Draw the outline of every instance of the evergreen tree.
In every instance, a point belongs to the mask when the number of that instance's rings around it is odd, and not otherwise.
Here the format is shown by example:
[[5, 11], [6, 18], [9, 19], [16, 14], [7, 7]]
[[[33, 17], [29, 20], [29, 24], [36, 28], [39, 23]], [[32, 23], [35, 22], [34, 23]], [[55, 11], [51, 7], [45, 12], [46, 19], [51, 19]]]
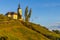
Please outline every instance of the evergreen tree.
[[32, 11], [31, 7], [28, 15], [28, 20], [29, 22], [31, 15]]
[[28, 9], [28, 5], [25, 10], [25, 21], [28, 22], [31, 16], [32, 10], [31, 8], [29, 12]]
[[27, 21], [28, 9], [28, 5], [25, 10], [25, 21]]

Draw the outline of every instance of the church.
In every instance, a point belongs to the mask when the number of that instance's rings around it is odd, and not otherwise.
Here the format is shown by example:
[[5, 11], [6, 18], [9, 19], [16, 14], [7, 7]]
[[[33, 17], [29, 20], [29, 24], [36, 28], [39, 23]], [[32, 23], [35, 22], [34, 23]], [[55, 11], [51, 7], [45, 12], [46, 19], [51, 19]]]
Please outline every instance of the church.
[[20, 3], [18, 6], [17, 13], [15, 12], [8, 12], [7, 11], [6, 16], [10, 18], [15, 19], [23, 20], [22, 15], [22, 10], [20, 6]]

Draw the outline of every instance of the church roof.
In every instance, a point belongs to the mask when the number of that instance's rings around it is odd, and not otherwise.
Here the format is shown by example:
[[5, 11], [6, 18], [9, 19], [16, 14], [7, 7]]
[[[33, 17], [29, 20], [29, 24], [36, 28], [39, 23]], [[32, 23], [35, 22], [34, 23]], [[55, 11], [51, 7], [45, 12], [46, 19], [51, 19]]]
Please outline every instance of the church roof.
[[17, 13], [13, 12], [7, 12], [6, 15], [17, 15]]

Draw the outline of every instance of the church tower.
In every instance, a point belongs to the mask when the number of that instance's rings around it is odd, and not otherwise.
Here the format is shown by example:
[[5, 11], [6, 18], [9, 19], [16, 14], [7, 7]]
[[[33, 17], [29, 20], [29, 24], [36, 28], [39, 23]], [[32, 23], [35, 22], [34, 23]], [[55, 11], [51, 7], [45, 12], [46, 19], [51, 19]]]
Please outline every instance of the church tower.
[[21, 10], [20, 5], [19, 3], [17, 11], [18, 15], [18, 19], [21, 20], [22, 20], [22, 8]]

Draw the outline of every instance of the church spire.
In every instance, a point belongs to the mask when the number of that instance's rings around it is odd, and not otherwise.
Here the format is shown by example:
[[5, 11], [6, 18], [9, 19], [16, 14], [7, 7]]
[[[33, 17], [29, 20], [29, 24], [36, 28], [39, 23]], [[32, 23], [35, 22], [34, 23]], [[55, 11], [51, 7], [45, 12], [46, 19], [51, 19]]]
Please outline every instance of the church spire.
[[20, 4], [18, 4], [18, 9], [20, 9]]
[[18, 5], [18, 10], [17, 11], [18, 15], [18, 19], [22, 19], [22, 9], [20, 7], [20, 2]]

